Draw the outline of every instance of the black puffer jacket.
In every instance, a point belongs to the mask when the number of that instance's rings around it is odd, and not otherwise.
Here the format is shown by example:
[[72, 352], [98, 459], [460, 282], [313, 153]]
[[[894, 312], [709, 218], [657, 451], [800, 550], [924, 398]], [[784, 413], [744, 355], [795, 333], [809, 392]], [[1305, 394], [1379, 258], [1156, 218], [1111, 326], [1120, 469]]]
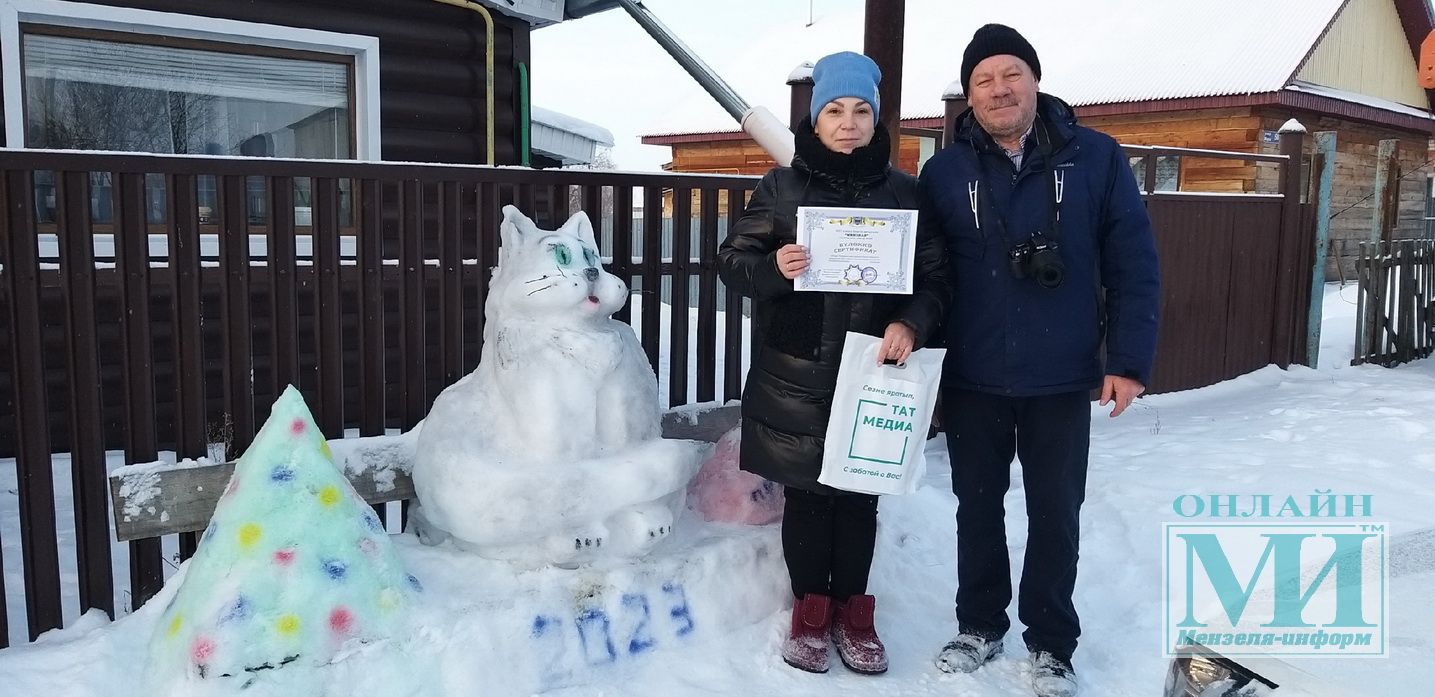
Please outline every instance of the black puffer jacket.
[[918, 235], [913, 295], [797, 292], [776, 266], [776, 251], [794, 241], [798, 206], [919, 209], [917, 179], [888, 165], [889, 141], [886, 132], [879, 125], [871, 144], [848, 155], [829, 151], [816, 137], [808, 120], [798, 128], [793, 166], [774, 168], [764, 177], [718, 252], [719, 273], [726, 286], [753, 299], [763, 342], [753, 359], [742, 397], [741, 468], [779, 483], [821, 493], [841, 493], [818, 483], [825, 435], [846, 331], [882, 336], [890, 322], [901, 322], [914, 330], [919, 349], [935, 334], [948, 308], [950, 286], [944, 241], [939, 234]]

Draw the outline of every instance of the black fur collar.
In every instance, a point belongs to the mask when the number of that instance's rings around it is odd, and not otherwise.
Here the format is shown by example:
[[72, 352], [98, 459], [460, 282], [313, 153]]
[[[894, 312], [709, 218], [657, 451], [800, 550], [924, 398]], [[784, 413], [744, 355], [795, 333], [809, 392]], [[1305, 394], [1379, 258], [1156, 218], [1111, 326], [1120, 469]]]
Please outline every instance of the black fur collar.
[[795, 155], [792, 167], [836, 183], [851, 183], [866, 184], [882, 178], [887, 174], [889, 168], [890, 142], [887, 130], [879, 123], [875, 126], [872, 142], [847, 154], [832, 151], [822, 144], [816, 135], [810, 118], [805, 118], [799, 125], [795, 134]]

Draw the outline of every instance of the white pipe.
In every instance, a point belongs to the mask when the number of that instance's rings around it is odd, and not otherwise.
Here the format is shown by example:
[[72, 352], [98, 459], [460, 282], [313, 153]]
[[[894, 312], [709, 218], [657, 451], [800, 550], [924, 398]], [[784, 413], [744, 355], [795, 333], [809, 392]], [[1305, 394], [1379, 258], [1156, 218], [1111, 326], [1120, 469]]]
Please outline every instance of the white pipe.
[[789, 166], [795, 154], [795, 136], [782, 121], [767, 108], [761, 105], [748, 109], [741, 119], [742, 129], [770, 154], [779, 166]]

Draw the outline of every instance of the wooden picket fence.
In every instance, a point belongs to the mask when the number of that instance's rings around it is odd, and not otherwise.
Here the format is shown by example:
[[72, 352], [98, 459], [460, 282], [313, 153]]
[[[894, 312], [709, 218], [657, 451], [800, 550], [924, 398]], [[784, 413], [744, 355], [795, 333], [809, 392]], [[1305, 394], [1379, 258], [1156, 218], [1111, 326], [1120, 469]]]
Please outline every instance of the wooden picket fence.
[[1435, 349], [1435, 239], [1409, 239], [1389, 242], [1361, 242], [1356, 264], [1359, 287], [1357, 306], [1357, 328], [1352, 365], [1368, 363], [1391, 366], [1430, 356]]

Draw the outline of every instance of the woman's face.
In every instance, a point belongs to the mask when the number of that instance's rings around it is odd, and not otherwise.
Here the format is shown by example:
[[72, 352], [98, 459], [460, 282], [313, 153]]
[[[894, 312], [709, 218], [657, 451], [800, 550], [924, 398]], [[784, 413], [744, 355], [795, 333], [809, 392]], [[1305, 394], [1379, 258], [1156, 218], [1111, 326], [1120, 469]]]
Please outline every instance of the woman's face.
[[843, 97], [827, 103], [819, 113], [814, 129], [820, 142], [830, 150], [850, 155], [855, 149], [868, 145], [873, 137], [875, 123], [871, 105], [863, 99], [852, 97]]

